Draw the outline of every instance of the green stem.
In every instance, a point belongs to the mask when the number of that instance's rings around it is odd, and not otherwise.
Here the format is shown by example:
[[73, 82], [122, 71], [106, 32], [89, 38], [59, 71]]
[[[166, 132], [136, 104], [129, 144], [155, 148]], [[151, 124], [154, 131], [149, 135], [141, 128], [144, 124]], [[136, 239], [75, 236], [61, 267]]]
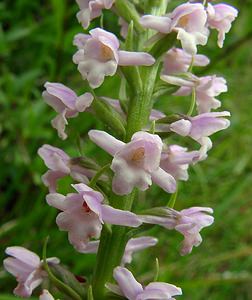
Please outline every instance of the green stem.
[[194, 55], [192, 55], [191, 61], [190, 65], [188, 69], [188, 72], [192, 72], [195, 59]]
[[155, 84], [157, 74], [159, 66], [159, 60], [157, 60], [155, 64], [150, 68], [146, 67], [142, 67], [143, 89], [136, 94], [132, 96], [129, 105], [127, 124], [126, 133], [126, 141], [129, 141], [134, 133], [143, 129], [143, 127], [147, 124], [151, 110], [153, 105], [152, 96]]
[[192, 89], [192, 95], [190, 107], [188, 112], [187, 113], [188, 116], [191, 116], [194, 110], [194, 109], [196, 102], [196, 92], [194, 86]]
[[110, 166], [110, 163], [108, 163], [99, 170], [97, 172], [93, 177], [90, 182], [89, 185], [90, 187], [94, 187], [95, 186], [97, 181], [102, 175], [102, 174], [108, 170]]
[[173, 208], [174, 208], [177, 198], [178, 192], [178, 187], [177, 185], [177, 189], [175, 193], [171, 195], [170, 199], [167, 205], [168, 207]]
[[71, 299], [76, 300], [82, 300], [82, 298], [70, 287], [63, 282], [58, 279], [52, 272], [50, 269], [46, 259], [46, 253], [49, 237], [47, 237], [43, 247], [43, 266], [48, 275], [49, 278], [54, 285], [61, 291], [67, 295], [71, 297]]
[[[95, 300], [103, 300], [105, 296], [105, 284], [110, 281], [112, 276], [113, 270], [116, 266], [120, 265], [121, 261], [127, 241], [127, 228], [122, 226], [113, 226], [112, 235], [104, 225], [102, 232], [100, 240], [100, 245], [98, 250], [97, 259], [92, 286], [93, 286], [93, 294]], [[118, 196], [113, 194], [110, 200], [111, 206], [125, 210], [130, 210], [135, 196], [135, 190], [130, 195], [124, 196]]]
[[139, 15], [134, 5], [127, 0], [116, 0], [115, 3], [115, 8], [119, 16], [120, 16], [126, 21], [129, 23], [132, 21], [134, 22], [134, 26], [137, 31], [139, 32], [143, 32], [143, 29], [139, 22]]

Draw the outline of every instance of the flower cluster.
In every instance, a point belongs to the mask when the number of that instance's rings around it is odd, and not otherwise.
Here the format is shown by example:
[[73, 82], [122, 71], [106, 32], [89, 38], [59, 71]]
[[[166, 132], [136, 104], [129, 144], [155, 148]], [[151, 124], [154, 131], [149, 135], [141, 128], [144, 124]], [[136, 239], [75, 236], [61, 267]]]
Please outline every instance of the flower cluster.
[[[84, 81], [85, 92], [79, 96], [70, 88], [60, 83], [46, 82], [43, 97], [46, 103], [58, 113], [51, 123], [61, 139], [66, 140], [69, 134], [66, 127], [69, 118], [84, 117], [86, 113], [91, 113], [104, 124], [107, 131], [91, 129], [87, 135], [93, 147], [98, 146], [111, 156], [106, 157], [107, 164], [102, 166], [95, 156], [89, 158], [83, 155], [72, 158], [62, 149], [46, 144], [39, 148], [38, 153], [49, 170], [42, 176], [42, 180], [49, 190], [46, 200], [47, 204], [59, 210], [56, 220], [59, 230], [67, 232], [69, 241], [76, 251], [83, 254], [92, 253], [97, 254], [95, 270], [92, 276], [85, 274], [85, 283], [81, 284], [71, 272], [71, 280], [65, 280], [67, 276], [56, 277], [58, 272], [51, 273], [50, 268], [60, 269], [59, 260], [55, 258], [43, 259], [42, 263], [36, 254], [22, 247], [7, 247], [6, 254], [10, 256], [4, 260], [4, 268], [16, 277], [18, 284], [14, 291], [17, 296], [28, 297], [48, 277], [61, 293], [73, 299], [87, 299], [102, 300], [110, 292], [130, 300], [171, 299], [182, 294], [181, 289], [173, 284], [155, 281], [145, 285], [140, 284], [124, 265], [132, 263], [134, 253], [156, 245], [158, 241], [156, 237], [139, 235], [143, 231], [157, 224], [169, 230], [176, 230], [184, 236], [180, 252], [181, 256], [188, 254], [202, 242], [201, 230], [214, 222], [213, 211], [210, 207], [194, 207], [178, 210], [174, 209], [175, 199], [178, 192], [178, 181], [189, 179], [188, 167], [206, 159], [213, 145], [210, 136], [218, 131], [226, 129], [230, 124], [228, 111], [212, 111], [221, 107], [220, 94], [227, 91], [227, 84], [224, 78], [215, 75], [197, 76], [194, 68], [207, 66], [210, 62], [207, 56], [197, 53], [199, 45], [206, 45], [212, 28], [218, 31], [218, 46], [222, 48], [225, 37], [238, 13], [236, 9], [226, 4], [213, 5], [207, 1], [192, 1], [180, 5], [167, 14], [169, 6], [152, 9], [151, 1], [138, 11], [139, 6], [135, 7], [130, 1], [110, 0], [76, 0], [80, 10], [77, 14], [77, 19], [86, 30], [92, 20], [102, 15], [104, 9], [109, 9], [117, 15], [121, 30], [121, 39], [102, 28], [94, 28], [87, 33], [80, 33], [74, 36], [73, 43], [77, 48], [77, 52], [72, 57]], [[137, 209], [137, 190], [146, 191], [153, 185], [159, 186], [165, 193], [172, 194], [173, 205], [152, 208], [146, 200], [144, 212]], [[155, 96], [161, 86], [165, 91], [164, 95], [184, 96], [190, 99], [190, 108], [188, 112], [182, 111], [166, 114], [153, 108], [159, 97]], [[120, 79], [120, 90], [116, 100], [109, 95], [99, 95], [99, 87], [106, 84], [106, 77], [118, 75], [115, 80], [115, 86]], [[58, 181], [69, 175], [73, 183], [65, 187], [66, 195], [62, 193]], [[39, 300], [54, 300], [52, 292], [44, 289], [40, 296]], [[183, 145], [183, 137], [189, 137], [198, 145], [196, 149]], [[148, 28], [156, 31], [152, 37], [145, 33]], [[156, 14], [142, 14], [146, 6], [148, 11]], [[182, 48], [175, 48], [177, 39]], [[112, 283], [113, 277], [116, 283]]]

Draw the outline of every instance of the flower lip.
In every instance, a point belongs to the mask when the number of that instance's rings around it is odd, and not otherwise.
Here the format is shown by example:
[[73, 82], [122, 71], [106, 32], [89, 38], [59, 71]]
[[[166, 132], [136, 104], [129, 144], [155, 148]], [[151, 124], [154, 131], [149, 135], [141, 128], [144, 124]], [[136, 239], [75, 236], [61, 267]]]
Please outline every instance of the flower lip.
[[140, 147], [134, 151], [131, 157], [131, 161], [136, 162], [136, 163], [144, 159], [145, 153], [145, 149], [144, 147]]

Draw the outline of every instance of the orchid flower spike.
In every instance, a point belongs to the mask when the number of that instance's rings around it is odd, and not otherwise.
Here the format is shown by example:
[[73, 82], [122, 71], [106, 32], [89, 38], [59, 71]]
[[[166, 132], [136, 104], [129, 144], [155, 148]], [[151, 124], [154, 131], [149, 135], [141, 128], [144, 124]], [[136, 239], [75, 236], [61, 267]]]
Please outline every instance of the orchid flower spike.
[[42, 293], [39, 298], [39, 300], [54, 300], [54, 298], [49, 292], [49, 291], [44, 289]]
[[218, 77], [215, 75], [211, 76], [197, 77], [189, 73], [188, 76], [184, 78], [178, 76], [162, 75], [161, 78], [164, 81], [171, 84], [181, 86], [173, 95], [180, 96], [187, 96], [192, 94], [193, 89], [195, 89], [195, 93], [197, 109], [200, 114], [209, 112], [213, 109], [217, 109], [221, 106], [221, 102], [218, 99], [214, 98], [224, 92], [227, 92], [227, 87], [226, 80], [222, 77]]
[[56, 83], [46, 82], [45, 85], [46, 90], [44, 91], [42, 95], [46, 103], [52, 107], [58, 114], [52, 121], [52, 125], [58, 132], [59, 137], [63, 140], [67, 138], [67, 134], [65, 132], [65, 127], [68, 123], [66, 118], [72, 118], [77, 116], [79, 112], [84, 112], [91, 104], [93, 100], [92, 94], [86, 93], [78, 97], [74, 91], [64, 85], [60, 83]]
[[222, 3], [214, 5], [210, 3], [208, 3], [207, 9], [208, 17], [207, 22], [208, 20], [208, 26], [213, 29], [216, 29], [218, 32], [218, 40], [217, 45], [222, 49], [225, 38], [225, 34], [229, 32], [231, 28], [231, 24], [235, 19], [238, 15], [238, 10], [232, 6]]
[[111, 167], [115, 174], [113, 179], [112, 186], [114, 192], [119, 195], [123, 195], [128, 194], [136, 187], [143, 191], [145, 190], [154, 182], [166, 191], [173, 194], [176, 190], [176, 182], [172, 175], [169, 174], [159, 167], [160, 163], [162, 149], [163, 145], [162, 141], [158, 135], [150, 134], [146, 132], [138, 132], [133, 135], [131, 141], [127, 144], [114, 138], [114, 137], [103, 131], [95, 130], [89, 131], [89, 136], [92, 141], [107, 152], [114, 157], [112, 162]]
[[194, 66], [203, 66], [201, 67], [208, 65], [210, 61], [207, 56], [198, 54], [192, 56], [182, 49], [176, 48], [172, 48], [165, 54], [164, 59], [162, 75], [168, 75], [186, 73], [188, 70], [192, 62], [193, 67]]
[[69, 241], [78, 252], [85, 252], [85, 248], [87, 247], [90, 238], [99, 238], [101, 232], [102, 226], [104, 222], [117, 225], [133, 227], [138, 227], [142, 223], [134, 213], [127, 211], [116, 209], [108, 205], [102, 203], [104, 199], [102, 194], [96, 191], [82, 183], [79, 184], [73, 184], [72, 186], [78, 193], [71, 193], [66, 196], [56, 193], [48, 194], [46, 197], [48, 204], [62, 211], [56, 218], [56, 222], [60, 229], [60, 230], [68, 232]]
[[187, 149], [178, 145], [170, 145], [165, 148], [164, 149], [161, 156], [161, 161], [160, 165], [162, 169], [173, 176], [176, 180], [180, 180], [187, 181], [189, 177], [188, 172], [188, 168], [190, 164], [194, 164], [195, 163], [199, 160], [200, 156], [200, 152], [198, 151], [192, 151], [188, 152]]
[[174, 299], [173, 296], [182, 295], [182, 290], [174, 285], [162, 282], [155, 282], [149, 283], [145, 288], [136, 280], [131, 272], [127, 269], [119, 266], [114, 269], [113, 276], [116, 281], [119, 285], [109, 284], [106, 285], [109, 290], [116, 294], [124, 297], [130, 300], [142, 300], [161, 299], [165, 299], [170, 300]]
[[89, 170], [74, 163], [74, 160], [69, 157], [64, 151], [56, 147], [46, 144], [39, 148], [38, 153], [43, 160], [45, 164], [49, 169], [42, 177], [42, 181], [49, 189], [51, 193], [55, 192], [57, 187], [57, 180], [68, 175], [69, 175], [75, 180], [79, 182], [83, 182], [87, 183], [89, 178], [90, 178], [94, 175], [92, 170]]
[[113, 6], [114, 0], [76, 0], [76, 1], [79, 6], [80, 10], [77, 14], [77, 18], [78, 20], [82, 25], [85, 30], [89, 27], [91, 21], [96, 18], [100, 16], [102, 12], [102, 9], [109, 9]]
[[230, 125], [230, 121], [224, 117], [230, 116], [230, 112], [226, 111], [221, 112], [213, 112], [201, 114], [196, 116], [192, 117], [187, 116], [186, 119], [182, 119], [173, 123], [169, 126], [170, 130], [182, 136], [188, 136], [195, 140], [202, 146], [200, 158], [201, 160], [206, 154], [207, 150], [211, 149], [212, 145], [211, 141], [208, 137], [213, 134], [221, 130], [227, 129]]
[[[127, 242], [124, 253], [121, 263], [121, 266], [124, 266], [125, 264], [129, 264], [131, 263], [133, 258], [133, 254], [136, 252], [156, 245], [158, 241], [156, 238], [148, 236], [142, 236], [144, 237], [132, 238]], [[84, 248], [83, 253], [97, 253], [100, 241], [90, 241], [87, 245], [85, 249]]]
[[170, 230], [174, 229], [183, 234], [184, 238], [181, 249], [180, 254], [185, 255], [191, 252], [194, 245], [196, 247], [200, 245], [202, 241], [202, 236], [201, 238], [200, 232], [204, 227], [208, 227], [214, 222], [214, 218], [210, 214], [214, 213], [211, 208], [205, 207], [192, 207], [188, 209], [185, 209], [180, 212], [170, 208], [166, 207], [158, 208], [156, 210], [157, 213], [154, 216], [155, 210], [153, 208], [153, 215], [146, 215], [141, 218], [143, 222], [152, 224], [156, 224]]
[[185, 3], [175, 8], [173, 12], [172, 12], [166, 16], [158, 16], [146, 15], [140, 18], [140, 22], [143, 27], [152, 29], [156, 30], [161, 33], [167, 34], [173, 31], [177, 32], [177, 39], [181, 41], [182, 47], [188, 54], [195, 55], [197, 52], [197, 45], [206, 45], [208, 39], [209, 31], [206, 26], [207, 19], [207, 15], [203, 5], [200, 3]]
[[74, 39], [74, 43], [79, 49], [73, 57], [74, 63], [78, 64], [78, 69], [84, 79], [87, 79], [92, 88], [98, 88], [103, 82], [105, 76], [112, 76], [116, 73], [118, 65], [123, 66], [139, 65], [148, 66], [154, 64], [155, 60], [150, 54], [143, 52], [132, 52], [119, 50], [119, 41], [115, 35], [100, 28], [95, 28], [89, 32], [89, 35], [81, 34], [76, 35]]
[[[43, 262], [40, 259], [38, 255], [31, 251], [25, 248], [18, 246], [12, 246], [14, 247], [9, 247], [5, 250], [6, 254], [10, 255], [11, 257], [6, 258], [3, 263], [5, 269], [14, 276], [15, 276], [18, 283], [17, 287], [14, 290], [14, 294], [18, 296], [27, 298], [30, 297], [34, 289], [39, 286], [47, 275], [46, 271], [44, 271], [42, 266]], [[59, 259], [54, 257], [46, 259], [49, 264], [59, 264]]]

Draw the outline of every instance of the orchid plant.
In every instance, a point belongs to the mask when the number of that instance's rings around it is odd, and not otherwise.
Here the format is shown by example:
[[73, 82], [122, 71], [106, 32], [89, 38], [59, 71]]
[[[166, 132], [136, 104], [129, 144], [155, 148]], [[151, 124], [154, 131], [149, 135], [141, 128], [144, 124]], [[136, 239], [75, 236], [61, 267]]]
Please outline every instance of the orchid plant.
[[[205, 67], [211, 62], [206, 56], [198, 53], [198, 45], [206, 46], [211, 30], [218, 30], [217, 46], [222, 47], [225, 37], [238, 13], [235, 8], [227, 4], [213, 4], [208, 1], [192, 1], [181, 4], [170, 12], [168, 0], [137, 1], [129, 0], [76, 0], [80, 10], [76, 17], [86, 31], [93, 19], [103, 16], [103, 10], [110, 9], [117, 17], [122, 30], [120, 37], [100, 27], [75, 35], [73, 43], [78, 48], [72, 59], [83, 79], [86, 92], [79, 97], [73, 90], [61, 83], [46, 82], [42, 98], [58, 113], [51, 123], [61, 139], [66, 140], [68, 119], [85, 116], [85, 111], [90, 112], [103, 122], [108, 132], [93, 129], [88, 132], [89, 140], [112, 156], [103, 167], [100, 162], [83, 156], [72, 158], [63, 150], [51, 145], [44, 145], [38, 149], [38, 153], [49, 170], [42, 176], [42, 180], [49, 190], [46, 200], [48, 204], [60, 211], [56, 219], [59, 229], [68, 233], [68, 238], [75, 251], [82, 253], [96, 253], [96, 261], [93, 274], [86, 274], [83, 269], [84, 279], [76, 277], [60, 263], [59, 258], [46, 258], [46, 242], [44, 248], [42, 261], [34, 252], [18, 246], [7, 247], [6, 254], [10, 256], [4, 260], [4, 268], [17, 278], [18, 285], [14, 291], [17, 296], [30, 297], [34, 289], [41, 285], [48, 288], [41, 291], [40, 300], [54, 300], [54, 293], [65, 299], [87, 300], [119, 299], [140, 300], [171, 299], [182, 294], [182, 290], [173, 284], [156, 281], [142, 284], [137, 281], [129, 269], [134, 252], [156, 245], [158, 241], [156, 237], [142, 235], [143, 231], [159, 225], [169, 230], [176, 230], [184, 236], [180, 253], [185, 256], [202, 243], [201, 230], [213, 223], [212, 209], [208, 207], [192, 207], [178, 211], [174, 208], [179, 180], [188, 181], [188, 167], [206, 159], [212, 146], [211, 135], [230, 126], [228, 111], [214, 111], [221, 107], [221, 101], [215, 98], [227, 90], [226, 80], [215, 75], [199, 76], [193, 73], [194, 67]], [[172, 201], [161, 207], [151, 207], [146, 200], [144, 211], [136, 211], [133, 204], [138, 201], [138, 190], [147, 192], [153, 183], [171, 195]], [[153, 108], [159, 97], [174, 97], [178, 95], [191, 97], [189, 112], [166, 114]], [[112, 99], [109, 94], [100, 96], [96, 89], [102, 85], [106, 85], [106, 76], [120, 75], [120, 91], [117, 99]], [[58, 179], [69, 175], [73, 182], [69, 189], [73, 191], [65, 196], [58, 192]], [[173, 139], [176, 135], [190, 138], [197, 143], [190, 151], [182, 144], [174, 144]]]

